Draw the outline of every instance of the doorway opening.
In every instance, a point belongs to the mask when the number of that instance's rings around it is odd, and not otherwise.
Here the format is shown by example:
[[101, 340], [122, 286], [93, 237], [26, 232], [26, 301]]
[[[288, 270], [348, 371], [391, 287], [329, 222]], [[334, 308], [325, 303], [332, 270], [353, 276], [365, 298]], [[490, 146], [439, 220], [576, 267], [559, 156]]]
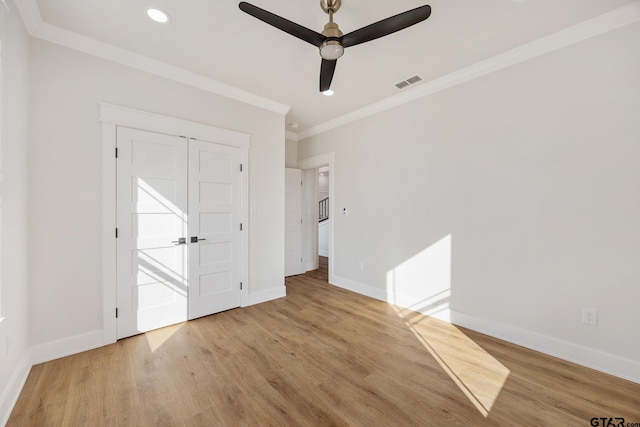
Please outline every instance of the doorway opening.
[[318, 269], [324, 280], [328, 280], [328, 262], [330, 255], [329, 249], [330, 211], [331, 200], [329, 196], [329, 184], [331, 179], [328, 165], [317, 169], [318, 189], [318, 221], [317, 226], [318, 240]]
[[305, 271], [316, 271], [323, 275], [325, 280], [331, 284], [333, 280], [334, 250], [334, 220], [335, 216], [334, 189], [334, 170], [335, 156], [333, 152], [313, 157], [299, 160], [298, 165], [303, 172], [303, 210], [304, 214], [303, 247], [303, 254]]

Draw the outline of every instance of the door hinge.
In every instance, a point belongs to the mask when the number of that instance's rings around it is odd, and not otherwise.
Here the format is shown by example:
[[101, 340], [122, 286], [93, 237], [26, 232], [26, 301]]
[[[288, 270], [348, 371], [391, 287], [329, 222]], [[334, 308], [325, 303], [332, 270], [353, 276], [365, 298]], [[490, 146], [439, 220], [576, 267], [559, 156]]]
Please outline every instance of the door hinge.
[[243, 164], [240, 164], [240, 172], [243, 172]]
[[243, 225], [244, 224], [240, 223], [240, 231], [243, 231]]
[[115, 238], [118, 238], [118, 228], [115, 228]]
[[119, 312], [118, 308], [115, 308], [115, 317], [118, 318]]
[[115, 151], [115, 157], [118, 158], [118, 149], [116, 146]]
[[240, 290], [244, 289], [243, 288], [243, 282], [240, 282]]
[[303, 186], [303, 181], [301, 181], [301, 186]]

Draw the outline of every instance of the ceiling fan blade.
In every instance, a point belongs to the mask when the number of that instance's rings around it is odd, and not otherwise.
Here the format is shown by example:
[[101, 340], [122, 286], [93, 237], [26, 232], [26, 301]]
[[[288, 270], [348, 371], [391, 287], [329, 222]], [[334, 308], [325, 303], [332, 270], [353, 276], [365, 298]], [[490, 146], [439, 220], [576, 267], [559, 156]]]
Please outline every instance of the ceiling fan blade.
[[427, 19], [431, 13], [431, 8], [428, 4], [382, 20], [347, 34], [341, 38], [342, 44], [345, 48], [367, 42], [393, 33], [418, 23]]
[[285, 32], [311, 44], [318, 47], [325, 41], [326, 37], [323, 35], [293, 22], [246, 2], [240, 2], [239, 7], [241, 10], [254, 17]]
[[337, 63], [337, 60], [330, 60], [322, 59], [320, 75], [320, 92], [323, 92], [329, 90], [333, 77]]

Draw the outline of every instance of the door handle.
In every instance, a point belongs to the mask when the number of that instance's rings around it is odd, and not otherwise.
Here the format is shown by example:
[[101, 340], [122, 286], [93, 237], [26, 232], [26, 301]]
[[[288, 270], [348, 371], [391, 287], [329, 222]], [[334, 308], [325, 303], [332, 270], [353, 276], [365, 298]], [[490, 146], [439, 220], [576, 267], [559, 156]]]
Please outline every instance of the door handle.
[[196, 236], [192, 236], [190, 239], [191, 243], [197, 243], [199, 241], [203, 241], [207, 239], [203, 238], [200, 238]]
[[186, 238], [182, 237], [176, 241], [172, 241], [176, 246], [179, 245], [186, 244]]

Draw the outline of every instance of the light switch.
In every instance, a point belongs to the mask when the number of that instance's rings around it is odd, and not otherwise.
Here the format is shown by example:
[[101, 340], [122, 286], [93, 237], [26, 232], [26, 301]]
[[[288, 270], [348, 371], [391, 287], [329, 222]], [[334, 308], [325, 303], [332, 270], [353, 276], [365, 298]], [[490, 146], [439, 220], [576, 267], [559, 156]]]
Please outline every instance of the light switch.
[[250, 211], [250, 217], [252, 218], [256, 218], [257, 216], [257, 208], [251, 208]]

